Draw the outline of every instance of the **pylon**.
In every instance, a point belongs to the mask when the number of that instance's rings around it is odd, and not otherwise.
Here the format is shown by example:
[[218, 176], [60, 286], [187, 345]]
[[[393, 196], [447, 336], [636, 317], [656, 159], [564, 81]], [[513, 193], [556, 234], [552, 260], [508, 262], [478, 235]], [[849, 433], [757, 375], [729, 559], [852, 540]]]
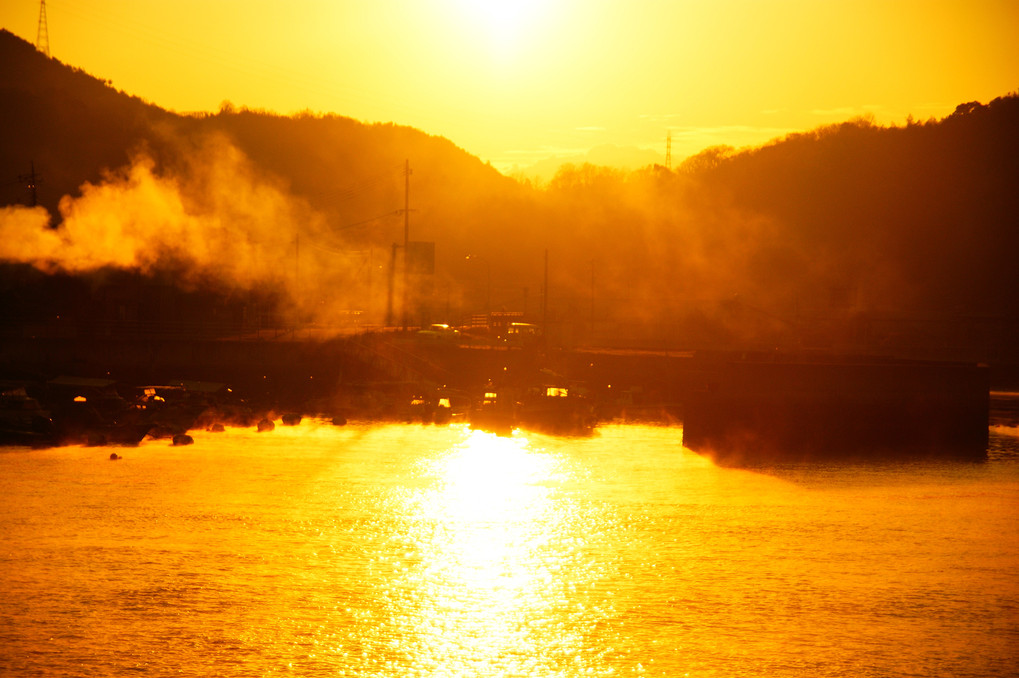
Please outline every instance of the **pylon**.
[[50, 56], [45, 0], [40, 0], [40, 11], [38, 24], [36, 48], [48, 57]]

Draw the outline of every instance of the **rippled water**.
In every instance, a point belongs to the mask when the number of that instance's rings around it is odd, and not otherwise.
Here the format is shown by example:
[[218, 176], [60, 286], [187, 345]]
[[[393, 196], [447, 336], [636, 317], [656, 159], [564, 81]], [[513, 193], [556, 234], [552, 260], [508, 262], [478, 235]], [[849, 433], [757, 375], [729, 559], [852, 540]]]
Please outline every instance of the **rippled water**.
[[238, 429], [199, 435], [191, 448], [148, 441], [113, 463], [106, 448], [74, 448], [0, 453], [0, 671], [6, 675], [363, 676], [990, 676], [1019, 675], [1019, 474], [1015, 429], [994, 431], [997, 453], [981, 465], [940, 462], [855, 466], [798, 466], [750, 471], [720, 468], [681, 447], [681, 428], [605, 427], [589, 440], [523, 435], [501, 438], [459, 427], [384, 426], [334, 428], [309, 422], [266, 435]]

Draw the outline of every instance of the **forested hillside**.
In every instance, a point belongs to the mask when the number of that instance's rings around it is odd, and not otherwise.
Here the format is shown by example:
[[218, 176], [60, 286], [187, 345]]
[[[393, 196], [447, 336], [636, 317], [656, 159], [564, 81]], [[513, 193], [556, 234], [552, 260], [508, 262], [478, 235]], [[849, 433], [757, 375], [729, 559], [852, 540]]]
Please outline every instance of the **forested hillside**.
[[[631, 173], [589, 165], [564, 167], [546, 187], [523, 184], [502, 175], [449, 140], [393, 124], [367, 124], [333, 114], [285, 116], [224, 106], [216, 113], [172, 113], [116, 90], [108, 83], [42, 56], [23, 40], [0, 32], [0, 117], [3, 243], [0, 254], [9, 263], [5, 286], [23, 300], [27, 278], [88, 275], [113, 269], [166, 280], [188, 292], [211, 287], [228, 296], [260, 289], [300, 318], [326, 323], [356, 312], [380, 324], [399, 306], [404, 228], [412, 241], [435, 243], [434, 269], [409, 277], [412, 321], [460, 321], [473, 314], [496, 310], [522, 311], [537, 320], [543, 304], [563, 341], [645, 346], [818, 346], [879, 351], [953, 346], [992, 353], [1013, 345], [1019, 301], [1019, 97], [1011, 93], [988, 103], [966, 102], [944, 120], [908, 121], [887, 128], [864, 118], [788, 136], [755, 149], [711, 148], [671, 170], [656, 165]], [[33, 168], [39, 177], [35, 210], [24, 177]], [[24, 313], [23, 304], [5, 309], [8, 318]]]

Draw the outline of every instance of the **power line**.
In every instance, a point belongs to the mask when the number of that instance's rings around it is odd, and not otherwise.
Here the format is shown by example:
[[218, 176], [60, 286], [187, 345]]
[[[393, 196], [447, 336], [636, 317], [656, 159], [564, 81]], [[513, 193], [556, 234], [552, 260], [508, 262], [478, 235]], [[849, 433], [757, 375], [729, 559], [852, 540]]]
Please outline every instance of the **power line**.
[[394, 210], [383, 214], [360, 221], [346, 224], [335, 228], [334, 230], [345, 230], [383, 219], [388, 217], [402, 214], [403, 210]]
[[404, 208], [403, 212], [404, 218], [404, 241], [403, 282], [403, 330], [406, 331], [408, 326], [408, 292], [409, 284], [408, 280], [409, 258], [409, 216], [410, 212], [409, 203], [409, 197], [410, 179], [411, 171], [409, 163], [409, 158], [405, 163], [405, 168], [404, 172], [405, 180]]

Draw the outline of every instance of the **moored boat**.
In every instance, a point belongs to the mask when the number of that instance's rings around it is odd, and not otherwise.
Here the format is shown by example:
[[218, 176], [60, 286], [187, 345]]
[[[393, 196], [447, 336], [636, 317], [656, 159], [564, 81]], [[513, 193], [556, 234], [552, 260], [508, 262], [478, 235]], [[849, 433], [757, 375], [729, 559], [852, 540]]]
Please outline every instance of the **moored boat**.
[[552, 435], [567, 436], [584, 436], [593, 434], [596, 423], [594, 408], [590, 401], [574, 387], [548, 384], [542, 387], [529, 390], [521, 399], [517, 407], [517, 420], [522, 428]]
[[131, 406], [117, 391], [117, 382], [106, 379], [84, 378], [62, 376], [45, 383], [43, 399], [52, 415], [55, 432], [55, 444], [114, 445], [136, 445], [146, 436], [153, 425], [143, 412]]
[[54, 425], [49, 413], [43, 409], [37, 400], [27, 395], [23, 387], [0, 392], [0, 445], [23, 445], [36, 446], [53, 444], [54, 436]]
[[510, 435], [517, 424], [516, 417], [516, 403], [510, 391], [503, 390], [499, 391], [489, 386], [482, 396], [470, 411], [469, 420], [471, 428], [501, 435]]

